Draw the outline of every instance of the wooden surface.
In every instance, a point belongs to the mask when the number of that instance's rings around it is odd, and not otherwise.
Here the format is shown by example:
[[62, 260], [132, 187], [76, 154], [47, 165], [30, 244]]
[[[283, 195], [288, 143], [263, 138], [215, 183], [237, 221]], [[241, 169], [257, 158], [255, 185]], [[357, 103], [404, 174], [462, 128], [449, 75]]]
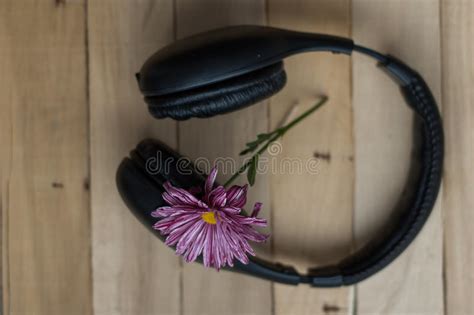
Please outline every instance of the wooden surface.
[[[179, 261], [165, 245], [158, 241], [131, 216], [118, 194], [115, 184], [115, 174], [118, 164], [142, 138], [156, 137], [173, 147], [177, 146], [176, 123], [171, 121], [156, 122], [149, 116], [138, 91], [134, 74], [145, 58], [174, 39], [173, 4], [169, 1], [92, 0], [87, 4], [88, 28], [90, 116], [90, 128], [92, 243], [93, 308], [95, 314], [152, 314], [157, 310], [165, 314], [179, 313], [180, 309], [180, 281], [181, 271], [178, 267]], [[146, 277], [143, 270], [148, 270]]]
[[[272, 306], [272, 286], [269, 282], [232, 273], [210, 271], [200, 265], [193, 264], [183, 266], [183, 286], [182, 297], [184, 314], [271, 314]], [[179, 151], [194, 159], [201, 158], [209, 159], [213, 163], [218, 157], [237, 158], [241, 148], [245, 147], [245, 143], [252, 140], [257, 133], [261, 133], [267, 131], [267, 103], [262, 103], [237, 112], [205, 120], [190, 120], [179, 124]], [[211, 0], [200, 1], [178, 0], [176, 8], [176, 29], [178, 39], [205, 30], [232, 24], [265, 24], [265, 10], [264, 1], [258, 0], [233, 1]], [[265, 177], [260, 177], [256, 186], [252, 190], [252, 197], [248, 202], [256, 201], [256, 196], [267, 204], [262, 213], [269, 215], [269, 193], [268, 184]], [[221, 174], [217, 179], [224, 183], [225, 175]]]
[[[344, 56], [327, 53], [309, 53], [287, 59], [285, 66], [288, 77], [288, 83], [284, 90], [270, 100], [270, 116], [272, 129], [276, 128], [291, 106], [297, 103], [300, 114], [315, 102], [320, 94], [327, 94], [330, 98], [328, 104], [281, 140], [281, 153], [277, 160], [298, 160], [306, 162], [311, 159], [317, 160], [316, 173], [295, 171], [291, 173], [285, 167], [271, 175], [271, 183], [273, 238], [275, 259], [298, 266], [300, 271], [306, 273], [308, 268], [330, 263], [342, 258], [350, 253], [352, 242], [352, 221], [354, 174], [353, 159], [352, 111], [350, 97], [351, 89], [350, 70], [350, 59]], [[301, 0], [295, 1], [269, 0], [268, 18], [269, 24], [273, 26], [311, 32], [329, 33], [341, 36], [350, 36], [351, 21], [350, 1], [313, 1]], [[291, 286], [276, 284], [274, 292], [275, 314], [322, 314], [327, 309], [338, 309], [338, 313], [349, 312], [351, 287], [330, 290], [318, 289], [310, 289], [305, 286]]]
[[86, 39], [84, 1], [75, 1], [69, 5], [56, 8], [52, 1], [0, 1], [0, 61], [1, 155], [2, 254], [2, 285], [3, 299], [2, 308], [4, 314], [91, 314], [92, 308], [90, 215], [88, 182], [89, 170], [89, 146], [87, 88], [86, 79], [87, 70], [85, 39]]
[[[394, 83], [364, 56], [354, 55], [353, 60], [353, 88], [354, 128], [356, 153], [355, 158], [356, 186], [355, 190], [354, 229], [357, 246], [376, 236], [388, 221], [391, 215], [407, 206], [405, 189], [416, 166], [410, 159], [420, 154], [413, 144], [417, 142], [413, 130], [414, 116], [407, 106], [401, 106], [403, 99]], [[443, 256], [441, 219], [442, 197], [439, 197], [435, 208], [422, 232], [412, 245], [393, 263], [382, 272], [356, 286], [357, 309], [363, 314], [443, 314], [443, 277], [442, 262]], [[423, 75], [437, 100], [441, 100], [440, 32], [439, 5], [436, 1], [415, 1], [393, 0], [381, 2], [366, 0], [354, 0], [353, 5], [353, 39], [380, 51], [388, 51], [416, 68]], [[375, 300], [373, 292], [378, 292]]]
[[459, 1], [443, 1], [441, 8], [443, 25], [442, 34], [443, 112], [447, 142], [446, 149], [446, 161], [444, 183], [443, 208], [445, 212], [445, 239], [444, 262], [446, 303], [445, 307], [447, 314], [474, 314], [474, 275], [472, 271], [474, 263], [474, 197], [472, 190], [474, 183], [474, 172], [472, 160], [474, 159], [474, 114], [473, 107], [474, 103], [473, 84], [474, 62], [474, 44], [471, 39], [474, 31], [474, 3], [469, 1], [463, 1], [461, 6]]
[[[0, 66], [1, 212], [1, 314], [79, 315], [216, 314], [431, 314], [474, 315], [474, 168], [473, 53], [474, 3], [469, 0], [81, 0], [1, 0], [0, 5]], [[403, 190], [417, 166], [412, 158], [416, 151], [413, 114], [404, 105], [396, 86], [365, 57], [312, 53], [289, 58], [285, 63], [289, 81], [284, 90], [267, 101], [238, 112], [206, 120], [192, 120], [182, 123], [150, 119], [133, 76], [150, 53], [179, 38], [212, 28], [236, 24], [259, 24], [352, 37], [359, 43], [398, 56], [417, 69], [425, 77], [441, 107], [446, 135], [446, 159], [443, 189], [433, 213], [419, 237], [401, 257], [380, 273], [355, 287], [328, 290], [280, 285], [231, 273], [208, 270], [199, 265], [186, 265], [131, 217], [117, 193], [114, 178], [119, 161], [143, 138], [155, 137], [192, 158], [236, 158], [243, 145], [259, 133], [277, 126], [291, 107], [300, 112], [312, 104], [320, 94], [328, 94], [331, 100], [320, 111], [288, 134], [278, 145], [279, 155], [265, 155], [278, 161], [294, 158], [316, 162], [316, 174], [260, 174], [248, 202], [264, 201], [263, 215], [271, 221], [272, 242], [257, 249], [261, 255], [296, 265], [299, 270], [333, 261], [349, 253], [382, 230], [392, 214], [404, 204], [408, 192]]]

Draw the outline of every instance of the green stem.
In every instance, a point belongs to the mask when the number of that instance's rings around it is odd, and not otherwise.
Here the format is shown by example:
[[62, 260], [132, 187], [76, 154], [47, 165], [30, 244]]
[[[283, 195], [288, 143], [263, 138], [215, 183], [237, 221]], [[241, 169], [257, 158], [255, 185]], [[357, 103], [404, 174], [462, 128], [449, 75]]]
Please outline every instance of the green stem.
[[228, 187], [231, 183], [249, 167], [254, 156], [262, 154], [266, 151], [270, 144], [276, 140], [284, 135], [290, 129], [310, 115], [325, 103], [326, 103], [329, 97], [323, 96], [320, 101], [313, 106], [305, 112], [296, 118], [286, 125], [272, 132], [272, 134], [275, 133], [275, 135], [268, 139], [264, 146], [257, 151], [249, 160], [240, 167], [238, 171], [234, 174], [224, 183], [224, 187]]
[[325, 103], [327, 102], [328, 98], [327, 96], [322, 96], [320, 101], [313, 106], [305, 112], [286, 125], [281, 128], [283, 130], [283, 134], [282, 135], [287, 131], [303, 120], [310, 115]]
[[[248, 168], [252, 160], [252, 158], [250, 158], [247, 162], [243, 164], [235, 174], [228, 180], [224, 183], [224, 187], [226, 187], [231, 184], [234, 180]], [[273, 141], [277, 140], [282, 134], [278, 133], [277, 134], [270, 138], [265, 144], [257, 153], [252, 156], [259, 155], [265, 152], [265, 151]]]

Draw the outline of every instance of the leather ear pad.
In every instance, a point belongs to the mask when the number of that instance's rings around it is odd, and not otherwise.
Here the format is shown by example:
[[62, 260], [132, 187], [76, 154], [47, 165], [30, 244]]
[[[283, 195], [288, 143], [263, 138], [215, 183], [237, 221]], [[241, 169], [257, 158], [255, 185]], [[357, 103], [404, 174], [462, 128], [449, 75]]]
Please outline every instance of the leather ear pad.
[[204, 118], [237, 110], [244, 107], [251, 105], [271, 96], [283, 88], [286, 82], [286, 74], [283, 68], [283, 61], [274, 64], [261, 69], [256, 70], [246, 74], [202, 87], [166, 95], [152, 96], [145, 97], [145, 100], [149, 107], [150, 113], [156, 118], [164, 118], [168, 117], [178, 120], [184, 120], [193, 117]]

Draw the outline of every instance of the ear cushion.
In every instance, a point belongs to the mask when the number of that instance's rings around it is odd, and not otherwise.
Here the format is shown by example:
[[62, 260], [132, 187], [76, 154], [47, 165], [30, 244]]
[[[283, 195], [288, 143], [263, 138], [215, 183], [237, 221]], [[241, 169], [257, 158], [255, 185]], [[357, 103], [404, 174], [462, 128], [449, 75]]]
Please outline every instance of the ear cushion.
[[233, 78], [209, 85], [181, 92], [165, 95], [144, 97], [150, 112], [155, 118], [162, 118], [169, 117], [178, 120], [183, 120], [193, 117], [204, 118], [237, 110], [244, 107], [251, 105], [271, 96], [283, 88], [286, 82], [286, 74], [283, 68], [283, 61], [252, 72]]

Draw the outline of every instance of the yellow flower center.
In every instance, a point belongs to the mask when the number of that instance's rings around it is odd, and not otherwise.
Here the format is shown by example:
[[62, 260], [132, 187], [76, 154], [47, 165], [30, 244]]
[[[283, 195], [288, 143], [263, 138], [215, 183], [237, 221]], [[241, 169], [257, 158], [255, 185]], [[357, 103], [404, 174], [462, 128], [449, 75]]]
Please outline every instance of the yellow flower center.
[[214, 212], [210, 211], [211, 212], [206, 212], [201, 215], [202, 219], [207, 223], [215, 225], [217, 223], [216, 218]]

